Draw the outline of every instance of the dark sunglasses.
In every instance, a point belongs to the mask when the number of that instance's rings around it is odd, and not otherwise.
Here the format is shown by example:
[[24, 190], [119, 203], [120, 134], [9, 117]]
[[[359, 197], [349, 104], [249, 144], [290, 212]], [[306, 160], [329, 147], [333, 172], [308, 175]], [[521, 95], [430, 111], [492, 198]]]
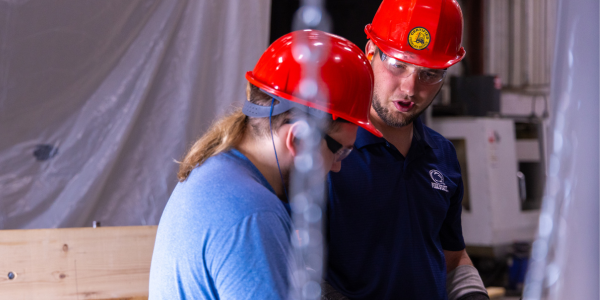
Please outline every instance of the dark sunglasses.
[[328, 148], [335, 156], [335, 161], [338, 162], [342, 160], [348, 156], [354, 148], [352, 147], [347, 148], [331, 137], [325, 133], [324, 138], [325, 140]]

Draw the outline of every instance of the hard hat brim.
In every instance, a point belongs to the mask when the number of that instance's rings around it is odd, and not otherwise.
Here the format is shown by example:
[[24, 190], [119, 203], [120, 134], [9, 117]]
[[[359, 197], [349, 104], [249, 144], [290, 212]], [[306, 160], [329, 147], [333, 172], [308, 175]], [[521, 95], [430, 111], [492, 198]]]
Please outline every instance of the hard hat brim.
[[248, 71], [244, 77], [251, 83], [269, 94], [271, 94], [284, 99], [298, 103], [302, 105], [306, 106], [323, 111], [332, 115], [336, 118], [341, 118], [345, 120], [355, 124], [363, 128], [378, 137], [383, 137], [382, 133], [374, 127], [371, 123], [368, 118], [363, 120], [362, 119], [358, 119], [342, 112], [338, 112], [332, 111], [329, 107], [325, 107], [316, 103], [307, 101], [289, 94], [285, 92], [275, 89], [264, 83], [260, 81], [253, 75], [252, 71]]

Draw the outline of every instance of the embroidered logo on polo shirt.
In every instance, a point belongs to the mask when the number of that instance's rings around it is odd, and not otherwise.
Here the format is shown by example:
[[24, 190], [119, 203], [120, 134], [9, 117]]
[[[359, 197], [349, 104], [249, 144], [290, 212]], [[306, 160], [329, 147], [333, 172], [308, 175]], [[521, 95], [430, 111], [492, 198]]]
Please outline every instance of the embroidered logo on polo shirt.
[[448, 188], [447, 187], [444, 183], [444, 175], [439, 171], [435, 169], [433, 169], [429, 171], [430, 178], [431, 177], [434, 182], [432, 182], [432, 187], [435, 189], [441, 190], [447, 192], [448, 192]]

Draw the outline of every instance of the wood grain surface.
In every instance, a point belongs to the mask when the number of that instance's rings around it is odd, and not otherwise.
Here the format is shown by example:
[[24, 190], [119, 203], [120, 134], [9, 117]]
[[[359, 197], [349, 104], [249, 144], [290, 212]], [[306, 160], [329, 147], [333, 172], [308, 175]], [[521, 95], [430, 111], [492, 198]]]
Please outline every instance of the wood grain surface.
[[[74, 228], [62, 229], [12, 230], [0, 230], [0, 299], [19, 300], [23, 299], [34, 300], [39, 299], [50, 300], [117, 299], [138, 300], [147, 299], [150, 264], [156, 233], [156, 226], [132, 226], [127, 227]], [[15, 278], [9, 280], [11, 272]]]

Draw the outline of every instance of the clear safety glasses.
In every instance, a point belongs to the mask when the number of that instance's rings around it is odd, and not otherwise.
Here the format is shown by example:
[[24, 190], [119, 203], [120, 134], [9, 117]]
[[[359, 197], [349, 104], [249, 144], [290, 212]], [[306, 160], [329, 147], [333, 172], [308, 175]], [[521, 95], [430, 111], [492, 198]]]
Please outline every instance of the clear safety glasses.
[[327, 145], [327, 146], [332, 153], [334, 153], [335, 157], [335, 162], [337, 162], [341, 161], [349, 155], [353, 149], [353, 147], [345, 147], [327, 134], [323, 135]]
[[417, 71], [418, 77], [418, 81], [423, 84], [428, 85], [432, 85], [441, 82], [444, 78], [446, 74], [446, 70], [442, 69], [431, 69], [427, 68], [417, 67], [411, 64], [405, 63], [387, 55], [377, 48], [377, 52], [380, 54], [380, 58], [387, 70], [395, 76], [403, 78], [410, 76]]

